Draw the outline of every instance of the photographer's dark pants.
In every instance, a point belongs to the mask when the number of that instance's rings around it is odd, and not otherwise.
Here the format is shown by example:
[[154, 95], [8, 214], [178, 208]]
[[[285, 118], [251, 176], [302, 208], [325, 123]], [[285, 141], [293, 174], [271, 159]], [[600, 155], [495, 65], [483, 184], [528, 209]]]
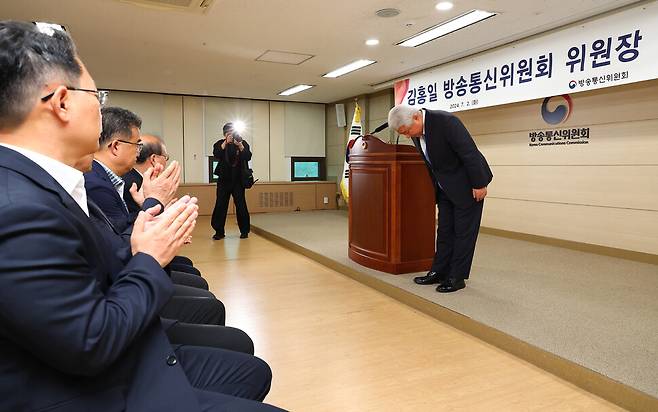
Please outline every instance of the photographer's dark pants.
[[212, 215], [211, 224], [216, 233], [221, 236], [225, 234], [225, 224], [230, 196], [232, 195], [236, 209], [237, 220], [241, 235], [250, 233], [250, 218], [245, 197], [245, 190], [240, 183], [234, 181], [226, 184], [218, 182], [217, 187], [216, 203]]

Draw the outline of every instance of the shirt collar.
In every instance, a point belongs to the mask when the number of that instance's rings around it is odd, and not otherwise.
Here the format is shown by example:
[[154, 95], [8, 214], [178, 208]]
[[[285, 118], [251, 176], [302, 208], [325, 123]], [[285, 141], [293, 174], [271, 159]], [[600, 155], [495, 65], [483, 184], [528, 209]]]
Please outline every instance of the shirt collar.
[[24, 148], [4, 143], [0, 143], [1, 145], [17, 152], [28, 158], [35, 163], [50, 175], [72, 197], [81, 208], [88, 216], [88, 210], [86, 196], [86, 191], [84, 185], [84, 176], [82, 172], [57, 160], [37, 152]]
[[96, 159], [93, 160], [100, 165], [101, 165], [106, 172], [110, 180], [114, 187], [118, 189], [120, 187], [124, 184], [124, 181], [110, 169], [110, 168], [100, 161]]

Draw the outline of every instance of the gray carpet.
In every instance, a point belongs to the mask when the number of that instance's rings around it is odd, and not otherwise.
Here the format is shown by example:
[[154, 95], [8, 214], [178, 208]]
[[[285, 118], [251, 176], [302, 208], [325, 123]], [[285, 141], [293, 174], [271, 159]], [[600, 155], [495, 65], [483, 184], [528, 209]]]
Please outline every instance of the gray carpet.
[[251, 219], [252, 225], [377, 278], [557, 355], [658, 398], [658, 266], [489, 235], [480, 235], [470, 279], [465, 290], [446, 295], [437, 293], [432, 286], [418, 286], [411, 279], [419, 274], [393, 275], [365, 268], [351, 261], [347, 255], [348, 219], [345, 211], [315, 211], [305, 212], [254, 214]]

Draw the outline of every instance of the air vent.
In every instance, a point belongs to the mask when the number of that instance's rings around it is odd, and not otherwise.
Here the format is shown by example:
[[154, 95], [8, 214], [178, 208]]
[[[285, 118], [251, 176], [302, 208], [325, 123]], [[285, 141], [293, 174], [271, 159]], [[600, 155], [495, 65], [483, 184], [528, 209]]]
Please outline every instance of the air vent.
[[288, 208], [292, 207], [293, 203], [293, 192], [260, 192], [259, 195], [259, 207], [264, 208], [281, 208], [285, 207]]
[[199, 14], [206, 13], [211, 7], [216, 0], [116, 0], [123, 3], [127, 3], [154, 9], [160, 10], [177, 11], [190, 12]]
[[268, 50], [264, 53], [255, 59], [258, 61], [283, 64], [295, 65], [299, 65], [315, 56], [313, 55], [282, 51]]
[[393, 8], [384, 8], [386, 9], [381, 9], [376, 11], [375, 14], [379, 17], [385, 18], [389, 18], [397, 16], [400, 14], [400, 10]]

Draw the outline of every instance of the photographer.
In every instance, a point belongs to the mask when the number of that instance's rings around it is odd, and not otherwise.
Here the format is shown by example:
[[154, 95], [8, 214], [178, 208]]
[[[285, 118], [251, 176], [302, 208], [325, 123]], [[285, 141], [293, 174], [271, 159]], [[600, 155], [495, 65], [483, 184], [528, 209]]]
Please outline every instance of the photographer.
[[249, 161], [252, 156], [249, 146], [235, 129], [233, 123], [226, 123], [223, 127], [224, 138], [214, 143], [213, 154], [219, 163], [213, 172], [218, 176], [216, 202], [213, 212], [211, 223], [215, 233], [212, 238], [216, 241], [225, 237], [225, 224], [228, 207], [229, 198], [232, 194], [236, 210], [237, 220], [241, 235], [241, 239], [247, 238], [250, 230], [250, 218], [245, 197], [245, 188], [242, 181], [243, 163]]

